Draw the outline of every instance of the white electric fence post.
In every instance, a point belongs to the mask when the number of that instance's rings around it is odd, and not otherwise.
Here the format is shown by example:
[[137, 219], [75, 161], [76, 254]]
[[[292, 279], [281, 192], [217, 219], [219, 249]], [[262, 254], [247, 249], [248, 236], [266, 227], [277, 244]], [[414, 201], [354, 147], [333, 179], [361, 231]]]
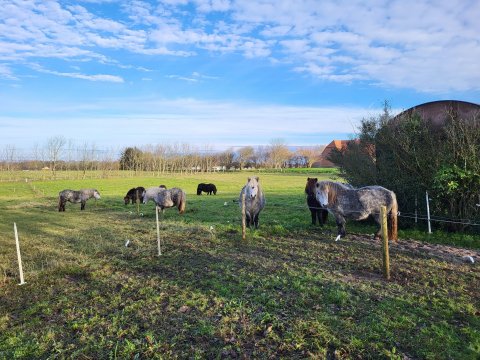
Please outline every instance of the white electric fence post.
[[430, 215], [429, 202], [428, 191], [426, 191], [426, 204], [427, 212], [428, 230], [428, 234], [430, 234], [432, 233], [431, 228]]
[[19, 269], [20, 279], [20, 284], [18, 285], [22, 285], [25, 284], [24, 280], [22, 264], [19, 241], [17, 227], [15, 222], [14, 224], [14, 231], [16, 243], [17, 256], [18, 260]]
[[158, 251], [158, 255], [161, 256], [161, 244], [160, 237], [159, 220], [159, 209], [157, 205], [156, 208], [156, 219], [157, 237]]

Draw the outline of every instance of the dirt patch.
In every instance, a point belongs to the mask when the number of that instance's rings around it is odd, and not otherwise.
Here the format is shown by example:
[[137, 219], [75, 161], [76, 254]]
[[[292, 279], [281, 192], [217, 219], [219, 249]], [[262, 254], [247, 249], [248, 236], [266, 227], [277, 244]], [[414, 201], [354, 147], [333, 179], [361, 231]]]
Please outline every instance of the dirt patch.
[[[478, 250], [467, 249], [446, 245], [426, 243], [411, 239], [399, 239], [397, 243], [389, 241], [390, 251], [399, 251], [412, 253], [423, 256], [458, 263], [465, 263], [477, 266], [480, 261], [480, 251]], [[360, 242], [372, 244], [373, 243], [378, 246], [381, 247], [381, 240], [375, 240], [359, 234], [351, 234], [350, 239]]]

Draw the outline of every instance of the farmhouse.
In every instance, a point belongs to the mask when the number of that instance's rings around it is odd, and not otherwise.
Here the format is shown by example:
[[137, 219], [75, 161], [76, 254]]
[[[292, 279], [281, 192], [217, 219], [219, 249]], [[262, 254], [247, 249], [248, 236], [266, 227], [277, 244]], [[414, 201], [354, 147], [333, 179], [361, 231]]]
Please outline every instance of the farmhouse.
[[312, 165], [313, 168], [321, 168], [327, 167], [329, 168], [337, 166], [327, 159], [331, 153], [334, 149], [341, 150], [347, 147], [348, 144], [352, 141], [358, 141], [356, 140], [334, 140], [328, 144], [318, 158]]

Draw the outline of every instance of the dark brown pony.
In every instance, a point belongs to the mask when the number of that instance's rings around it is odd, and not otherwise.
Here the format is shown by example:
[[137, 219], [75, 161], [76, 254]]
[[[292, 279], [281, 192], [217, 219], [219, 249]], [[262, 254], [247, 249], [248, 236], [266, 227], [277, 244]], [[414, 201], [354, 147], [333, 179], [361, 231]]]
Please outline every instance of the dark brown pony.
[[212, 183], [207, 184], [205, 183], [199, 183], [197, 187], [197, 195], [201, 195], [202, 192], [206, 192], [208, 195], [212, 195], [212, 193], [216, 196], [217, 190], [216, 186]]
[[307, 202], [311, 215], [312, 225], [316, 225], [316, 221], [318, 220], [319, 225], [322, 226], [326, 223], [328, 216], [328, 210], [321, 207], [320, 203], [316, 200], [316, 184], [318, 180], [317, 178], [307, 178], [307, 182], [306, 184], [305, 191]]
[[396, 241], [398, 240], [397, 224], [398, 206], [395, 193], [394, 192], [380, 186], [370, 186], [354, 189], [340, 183], [329, 181], [321, 181], [316, 183], [316, 197], [322, 207], [327, 208], [335, 217], [338, 228], [338, 233], [337, 240], [346, 235], [345, 226], [345, 218], [349, 218], [355, 220], [362, 220], [367, 218], [371, 215], [379, 226], [374, 238], [380, 238], [381, 228], [380, 208], [385, 205], [388, 216], [388, 235], [389, 239]]
[[131, 202], [133, 204], [138, 200], [140, 201], [138, 202], [143, 202], [143, 193], [145, 190], [145, 188], [140, 186], [140, 187], [133, 188], [129, 190], [124, 198], [125, 205], [127, 205]]

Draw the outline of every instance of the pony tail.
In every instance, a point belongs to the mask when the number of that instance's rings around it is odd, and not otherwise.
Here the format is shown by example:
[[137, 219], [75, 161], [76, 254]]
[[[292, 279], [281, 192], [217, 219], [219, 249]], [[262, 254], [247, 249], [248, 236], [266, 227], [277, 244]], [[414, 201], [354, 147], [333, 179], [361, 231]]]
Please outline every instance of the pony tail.
[[393, 194], [392, 199], [392, 205], [389, 217], [390, 220], [388, 226], [388, 235], [389, 239], [394, 240], [392, 241], [398, 242], [398, 224], [397, 220], [398, 212], [398, 205], [395, 194]]
[[178, 205], [179, 214], [183, 214], [185, 212], [186, 204], [186, 197], [185, 192], [181, 191], [180, 193], [180, 197]]

